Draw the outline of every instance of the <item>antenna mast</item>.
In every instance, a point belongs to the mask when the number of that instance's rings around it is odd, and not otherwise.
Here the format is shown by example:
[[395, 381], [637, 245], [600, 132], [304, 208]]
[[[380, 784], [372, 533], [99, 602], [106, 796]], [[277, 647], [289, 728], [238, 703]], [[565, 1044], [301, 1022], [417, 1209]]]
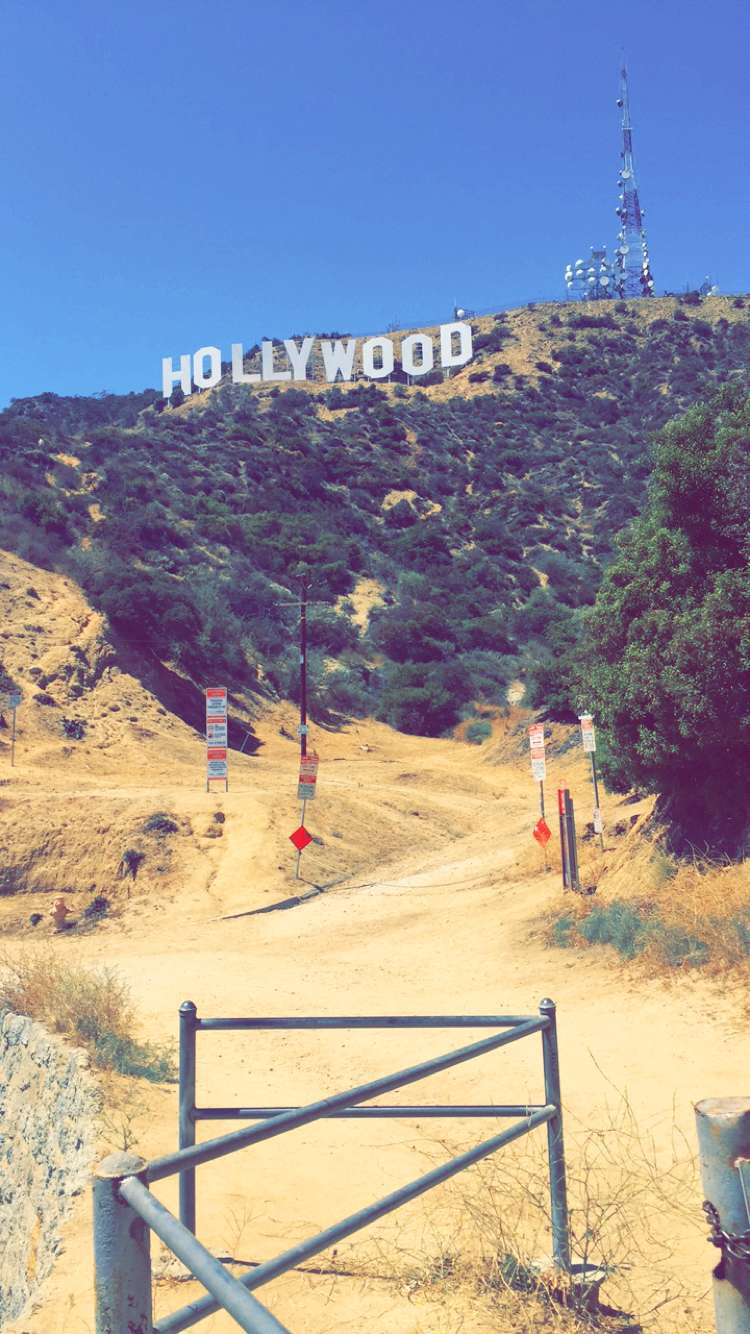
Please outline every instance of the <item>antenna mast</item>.
[[654, 294], [654, 283], [651, 271], [648, 246], [634, 168], [627, 69], [624, 63], [621, 72], [620, 96], [616, 105], [622, 109], [622, 128], [623, 144], [621, 152], [622, 163], [618, 183], [620, 191], [617, 213], [620, 220], [615, 266], [615, 289], [620, 297], [650, 296]]

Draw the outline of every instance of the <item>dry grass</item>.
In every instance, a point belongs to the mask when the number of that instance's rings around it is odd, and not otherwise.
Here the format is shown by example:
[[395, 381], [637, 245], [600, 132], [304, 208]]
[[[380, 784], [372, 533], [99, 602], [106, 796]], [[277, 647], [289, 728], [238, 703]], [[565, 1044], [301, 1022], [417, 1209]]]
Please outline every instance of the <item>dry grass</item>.
[[730, 969], [750, 975], [750, 862], [720, 864], [702, 859], [677, 862], [658, 843], [643, 839], [608, 863], [606, 855], [588, 869], [595, 893], [583, 898], [568, 895], [554, 906], [548, 925], [547, 938], [554, 945], [576, 945], [611, 944], [627, 959], [636, 959], [651, 973], [698, 967], [716, 974]]
[[173, 1061], [166, 1047], [139, 1043], [132, 1037], [138, 1025], [127, 985], [111, 968], [91, 969], [64, 961], [50, 947], [0, 956], [0, 1009], [28, 1016], [87, 1050], [96, 1065], [103, 1069], [160, 1082], [174, 1079]]
[[[411, 1298], [433, 1297], [442, 1290], [461, 1295], [465, 1308], [497, 1313], [497, 1328], [525, 1334], [541, 1329], [577, 1334], [597, 1328], [618, 1333], [654, 1330], [696, 1334], [712, 1329], [707, 1278], [680, 1258], [687, 1239], [703, 1232], [696, 1158], [688, 1145], [675, 1133], [670, 1143], [660, 1147], [638, 1124], [626, 1095], [616, 1092], [595, 1126], [566, 1125], [567, 1168], [573, 1260], [605, 1274], [602, 1291], [566, 1280], [550, 1263], [550, 1204], [544, 1131], [536, 1133], [459, 1176], [442, 1194], [430, 1217], [423, 1245], [408, 1252], [382, 1248], [363, 1265], [362, 1272], [380, 1276], [388, 1269]], [[459, 1146], [440, 1144], [440, 1159]]]

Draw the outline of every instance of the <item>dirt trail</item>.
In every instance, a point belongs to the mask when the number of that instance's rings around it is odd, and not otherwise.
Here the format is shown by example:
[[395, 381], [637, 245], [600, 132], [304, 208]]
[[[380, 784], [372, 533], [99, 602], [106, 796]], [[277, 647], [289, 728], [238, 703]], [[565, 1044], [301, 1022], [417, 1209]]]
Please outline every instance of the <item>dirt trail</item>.
[[[555, 876], [508, 879], [513, 859], [527, 844], [531, 793], [522, 771], [483, 765], [476, 749], [443, 742], [430, 746], [391, 736], [388, 753], [362, 755], [322, 773], [319, 808], [351, 820], [418, 809], [432, 820], [435, 850], [400, 851], [379, 874], [367, 871], [292, 910], [221, 920], [220, 913], [252, 908], [262, 901], [263, 871], [279, 876], [274, 861], [294, 809], [280, 794], [293, 778], [293, 764], [256, 760], [255, 781], [241, 780], [220, 803], [227, 816], [226, 831], [183, 891], [157, 905], [135, 898], [121, 918], [95, 935], [63, 940], [56, 947], [84, 960], [113, 962], [133, 986], [147, 1036], [160, 1040], [175, 1032], [177, 1005], [190, 996], [203, 1014], [534, 1011], [542, 995], [552, 995], [559, 1005], [565, 1099], [571, 1126], [601, 1123], [615, 1088], [628, 1093], [642, 1127], [666, 1150], [676, 1125], [692, 1136], [692, 1102], [701, 1096], [735, 1092], [750, 1051], [750, 1038], [740, 1031], [733, 998], [683, 979], [678, 992], [624, 973], [602, 954], [547, 950], [534, 935], [535, 924], [557, 891]], [[200, 1179], [200, 1236], [219, 1250], [259, 1260], [423, 1171], [440, 1135], [468, 1144], [478, 1134], [475, 1124], [348, 1123], [317, 1126], [203, 1170]], [[227, 1104], [304, 1102], [451, 1046], [449, 1034], [211, 1035], [200, 1040], [199, 1100]], [[293, 1276], [269, 1289], [270, 1303], [295, 1331], [459, 1329], [457, 1312], [418, 1308], [374, 1284], [358, 1294], [343, 1279], [331, 1294], [329, 1283]], [[487, 1101], [535, 1099], [540, 1094], [538, 1049], [530, 1044], [434, 1079], [419, 1097]], [[84, 1329], [90, 1298], [88, 1276], [63, 1258], [42, 1313], [22, 1323], [30, 1332]], [[175, 1138], [175, 1092], [146, 1092], [139, 1137], [147, 1154], [163, 1151]], [[419, 1203], [374, 1229], [383, 1248], [418, 1247], [425, 1214]], [[679, 1268], [709, 1270], [700, 1225], [681, 1231]], [[181, 788], [157, 794], [171, 810], [209, 813], [216, 800]], [[169, 1306], [182, 1302], [187, 1289], [181, 1285], [160, 1298]], [[395, 757], [409, 764], [407, 780], [392, 773]], [[441, 830], [446, 818], [468, 831], [460, 836]], [[314, 880], [316, 847], [304, 867]], [[136, 786], [129, 798], [142, 806], [144, 793]], [[285, 889], [294, 891], [286, 853]], [[431, 764], [419, 775], [418, 749]], [[166, 1185], [162, 1197], [173, 1204], [174, 1192]]]
[[[533, 1012], [547, 994], [558, 1003], [563, 1087], [569, 1133], [604, 1125], [626, 1092], [643, 1133], [667, 1163], [676, 1127], [693, 1143], [693, 1101], [741, 1091], [750, 1045], [736, 996], [698, 978], [682, 977], [671, 987], [624, 968], [609, 952], [547, 949], [538, 926], [559, 893], [556, 873], [535, 870], [530, 832], [537, 811], [515, 710], [486, 747], [405, 737], [370, 723], [312, 737], [322, 757], [318, 799], [309, 812], [309, 827], [321, 839], [303, 857], [304, 882], [330, 888], [289, 911], [254, 912], [298, 892], [288, 834], [297, 822], [295, 749], [289, 709], [279, 708], [257, 724], [263, 747], [255, 758], [233, 757], [229, 794], [201, 791], [201, 741], [181, 723], [161, 716], [162, 741], [140, 743], [123, 723], [106, 756], [86, 746], [39, 763], [35, 726], [20, 738], [19, 770], [0, 791], [0, 835], [18, 875], [0, 899], [0, 918], [8, 951], [46, 939], [61, 957], [114, 965], [130, 982], [147, 1037], [161, 1042], [175, 1034], [178, 1005], [191, 997], [202, 1014]], [[208, 1246], [246, 1261], [261, 1260], [412, 1178], [445, 1154], [440, 1139], [467, 1146], [484, 1133], [476, 1123], [324, 1122], [202, 1169], [199, 1175], [199, 1233]], [[199, 1102], [229, 1104], [304, 1102], [457, 1045], [449, 1034], [401, 1032], [376, 1034], [316, 1033], [205, 1035], [199, 1039]], [[505, 1328], [464, 1292], [406, 1293], [398, 1284], [292, 1275], [264, 1290], [269, 1306], [298, 1334], [364, 1330], [394, 1334], [447, 1334]], [[403, 1092], [402, 1101], [526, 1101], [541, 1097], [539, 1043], [529, 1041]], [[64, 1253], [36, 1311], [9, 1328], [9, 1334], [70, 1334], [92, 1329], [88, 1202], [83, 1200], [68, 1230]], [[646, 1328], [679, 1331], [711, 1329], [710, 1267], [697, 1190], [681, 1214], [665, 1219], [675, 1253], [672, 1268], [690, 1292], [681, 1304], [671, 1302]], [[379, 1268], [434, 1247], [454, 1223], [431, 1224], [434, 1208], [455, 1212], [448, 1192], [378, 1223], [358, 1246], [339, 1250], [347, 1263], [379, 1246]], [[34, 931], [27, 922], [62, 886], [77, 912], [94, 887], [111, 898], [112, 912], [93, 932], [52, 937], [45, 919]], [[176, 1142], [176, 1089], [143, 1088], [132, 1128], [145, 1157], [164, 1152]], [[580, 812], [591, 804], [583, 761], [570, 752], [553, 757], [554, 778], [570, 782]], [[131, 838], [146, 850], [143, 868], [134, 879], [117, 878], [119, 858]], [[157, 1287], [160, 1312], [179, 1306], [198, 1290], [183, 1283]], [[155, 811], [170, 812], [179, 830], [166, 838], [142, 834], [144, 822]], [[608, 827], [631, 812], [609, 797], [603, 809]], [[235, 1327], [218, 1316], [203, 1327], [217, 1332]], [[170, 1206], [176, 1201], [172, 1182], [157, 1191]]]

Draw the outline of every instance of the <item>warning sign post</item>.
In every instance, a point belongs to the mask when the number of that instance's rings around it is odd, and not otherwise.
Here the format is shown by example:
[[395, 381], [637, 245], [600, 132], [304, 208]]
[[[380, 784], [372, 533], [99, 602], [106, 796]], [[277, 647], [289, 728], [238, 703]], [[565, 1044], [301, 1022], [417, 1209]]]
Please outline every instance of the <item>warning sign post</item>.
[[545, 865], [547, 864], [546, 845], [551, 835], [545, 819], [544, 783], [546, 775], [545, 737], [543, 723], [531, 725], [528, 730], [532, 776], [539, 784], [540, 817], [531, 834], [545, 851]]
[[309, 752], [300, 758], [300, 768], [298, 788], [298, 800], [304, 802], [315, 798], [317, 775], [319, 760], [318, 754], [314, 752]]
[[599, 836], [600, 845], [603, 851], [604, 846], [603, 837], [603, 823], [599, 800], [597, 771], [596, 766], [596, 739], [593, 715], [586, 713], [579, 716], [583, 748], [584, 752], [590, 754], [592, 780], [594, 792], [594, 800], [593, 823], [595, 833]]
[[216, 780], [223, 781], [228, 792], [227, 706], [227, 689], [223, 687], [212, 687], [205, 690], [206, 718], [205, 726], [206, 734], [206, 790], [210, 792], [210, 783]]

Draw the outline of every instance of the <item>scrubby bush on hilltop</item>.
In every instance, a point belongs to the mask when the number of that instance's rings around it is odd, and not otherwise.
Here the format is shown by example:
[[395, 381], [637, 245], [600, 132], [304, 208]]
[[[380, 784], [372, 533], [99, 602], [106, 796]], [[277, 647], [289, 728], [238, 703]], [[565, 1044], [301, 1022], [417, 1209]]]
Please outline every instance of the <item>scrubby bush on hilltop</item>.
[[747, 845], [750, 822], [743, 792], [750, 766], [750, 395], [735, 386], [726, 388], [709, 403], [697, 405], [662, 431], [647, 510], [625, 535], [618, 556], [607, 572], [588, 623], [589, 701], [609, 737], [608, 779], [621, 788], [632, 786], [661, 794], [663, 806], [674, 826], [676, 842], [732, 851]]

